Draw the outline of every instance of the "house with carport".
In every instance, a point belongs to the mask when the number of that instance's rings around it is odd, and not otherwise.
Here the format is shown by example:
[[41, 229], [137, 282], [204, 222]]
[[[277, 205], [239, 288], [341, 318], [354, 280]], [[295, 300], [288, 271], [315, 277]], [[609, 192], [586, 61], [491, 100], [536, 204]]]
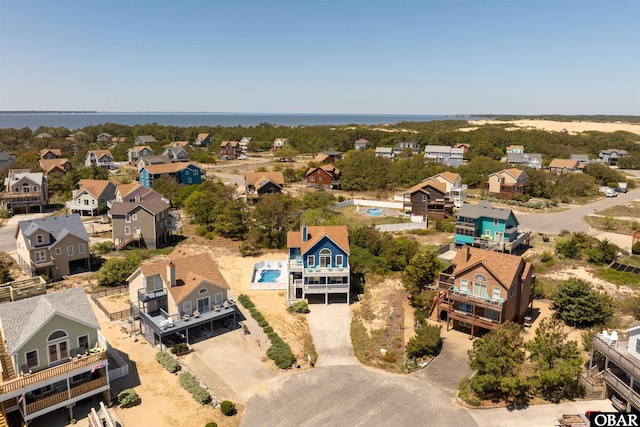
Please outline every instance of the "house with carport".
[[141, 330], [147, 341], [153, 346], [168, 347], [177, 342], [183, 341], [191, 343], [237, 328], [235, 303], [228, 298], [229, 286], [219, 270], [215, 261], [209, 253], [193, 254], [177, 249], [170, 254], [166, 262], [146, 263], [140, 267], [127, 279], [132, 312], [135, 320], [140, 322]]

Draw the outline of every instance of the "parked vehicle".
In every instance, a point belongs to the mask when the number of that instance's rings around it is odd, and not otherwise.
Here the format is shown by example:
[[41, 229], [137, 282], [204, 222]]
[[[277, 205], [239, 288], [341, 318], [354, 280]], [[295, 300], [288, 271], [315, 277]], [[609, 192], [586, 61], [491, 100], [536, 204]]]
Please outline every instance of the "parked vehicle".
[[617, 197], [617, 193], [616, 192], [613, 188], [606, 186], [602, 186], [598, 189], [601, 193], [606, 195], [606, 197]]
[[558, 419], [560, 426], [565, 427], [589, 427], [590, 423], [589, 419], [585, 415], [579, 414], [563, 414], [561, 418]]
[[615, 190], [615, 191], [623, 193], [627, 193], [627, 183], [625, 182], [618, 182], [618, 186]]

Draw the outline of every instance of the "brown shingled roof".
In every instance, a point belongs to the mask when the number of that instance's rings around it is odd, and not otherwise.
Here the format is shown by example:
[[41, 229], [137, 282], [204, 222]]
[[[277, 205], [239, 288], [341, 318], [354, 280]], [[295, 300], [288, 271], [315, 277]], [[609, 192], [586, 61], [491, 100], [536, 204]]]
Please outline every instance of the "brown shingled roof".
[[245, 175], [245, 181], [247, 185], [251, 185], [255, 186], [265, 179], [266, 179], [280, 186], [284, 186], [284, 177], [282, 172], [247, 172]]
[[302, 241], [302, 231], [291, 231], [287, 233], [287, 247], [300, 247], [303, 253], [325, 236], [328, 237], [348, 254], [350, 254], [349, 237], [349, 233], [346, 226], [307, 226], [306, 229], [308, 237], [306, 241]]
[[220, 143], [220, 147], [226, 147], [227, 145], [231, 145], [231, 147], [238, 147], [239, 143], [238, 141], [223, 141]]
[[[176, 268], [176, 281], [177, 285], [168, 289], [171, 293], [176, 303], [180, 303], [182, 299], [199, 286], [205, 280], [227, 289], [231, 289], [230, 288], [210, 254], [204, 253], [196, 255], [192, 255], [179, 250], [175, 250], [168, 256]], [[156, 263], [143, 265], [139, 268], [146, 277], [157, 274], [161, 275], [165, 283], [169, 283], [167, 275], [167, 262]]]
[[41, 149], [39, 152], [41, 158], [45, 155], [50, 152], [58, 157], [60, 157], [62, 156], [61, 149], [48, 149], [44, 148], [46, 149]]
[[78, 193], [85, 190], [97, 198], [102, 194], [109, 184], [113, 184], [115, 185], [112, 181], [108, 180], [98, 180], [86, 179], [82, 179], [78, 181], [79, 188]]
[[549, 168], [556, 168], [577, 169], [578, 167], [579, 162], [577, 160], [563, 159], [554, 159], [549, 163]]
[[441, 177], [453, 184], [460, 176], [459, 174], [453, 172], [447, 171], [445, 171], [433, 176], [433, 177], [430, 178], [436, 179], [440, 176]]
[[54, 159], [40, 159], [39, 164], [43, 171], [45, 176], [49, 173], [54, 169], [58, 168], [66, 172], [65, 164], [69, 162], [68, 158], [56, 158]]
[[443, 182], [436, 181], [431, 178], [427, 180], [422, 182], [415, 185], [408, 190], [408, 193], [413, 193], [421, 190], [429, 186], [439, 191], [444, 194], [446, 194], [446, 184]]
[[125, 197], [126, 195], [140, 187], [142, 187], [140, 183], [136, 181], [126, 184], [119, 184], [116, 191], [120, 193], [120, 197]]
[[[472, 269], [481, 264], [503, 285], [508, 288], [517, 276], [520, 271], [520, 266], [524, 263], [526, 269], [530, 263], [525, 262], [520, 256], [507, 254], [494, 251], [469, 247], [464, 247], [458, 251], [452, 262], [455, 266], [453, 273], [454, 276], [462, 274], [467, 271]], [[467, 248], [469, 251], [470, 258], [465, 260]]]

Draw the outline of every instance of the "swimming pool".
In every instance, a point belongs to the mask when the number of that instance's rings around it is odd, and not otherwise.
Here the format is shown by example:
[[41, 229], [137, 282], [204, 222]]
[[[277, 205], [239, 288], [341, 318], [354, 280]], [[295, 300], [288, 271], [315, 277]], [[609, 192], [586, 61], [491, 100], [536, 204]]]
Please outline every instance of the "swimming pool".
[[380, 216], [382, 212], [382, 209], [380, 208], [371, 208], [367, 210], [367, 214], [368, 214], [371, 216]]
[[260, 272], [260, 278], [256, 281], [258, 282], [275, 283], [280, 276], [281, 274], [281, 270], [277, 270], [265, 269]]

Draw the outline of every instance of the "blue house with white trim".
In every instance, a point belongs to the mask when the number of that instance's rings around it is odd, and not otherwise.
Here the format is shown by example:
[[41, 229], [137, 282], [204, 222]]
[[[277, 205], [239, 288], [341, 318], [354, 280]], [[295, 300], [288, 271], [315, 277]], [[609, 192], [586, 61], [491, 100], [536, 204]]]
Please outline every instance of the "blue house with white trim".
[[139, 174], [139, 180], [141, 185], [147, 188], [151, 188], [155, 179], [165, 176], [175, 179], [177, 183], [189, 185], [202, 183], [202, 172], [199, 167], [192, 163], [179, 163], [158, 164], [146, 165], [141, 168]]
[[456, 215], [455, 240], [456, 245], [468, 245], [482, 247], [486, 248], [493, 245], [499, 246], [503, 250], [503, 244], [516, 241], [520, 235], [518, 228], [519, 223], [511, 209], [494, 207], [488, 202], [482, 201], [478, 204], [464, 204]]
[[309, 298], [309, 302], [317, 302], [322, 296], [322, 300], [326, 305], [330, 302], [349, 302], [350, 281], [349, 250], [349, 234], [346, 226], [302, 226], [300, 231], [292, 231], [287, 234], [289, 281], [287, 296], [289, 304]]

